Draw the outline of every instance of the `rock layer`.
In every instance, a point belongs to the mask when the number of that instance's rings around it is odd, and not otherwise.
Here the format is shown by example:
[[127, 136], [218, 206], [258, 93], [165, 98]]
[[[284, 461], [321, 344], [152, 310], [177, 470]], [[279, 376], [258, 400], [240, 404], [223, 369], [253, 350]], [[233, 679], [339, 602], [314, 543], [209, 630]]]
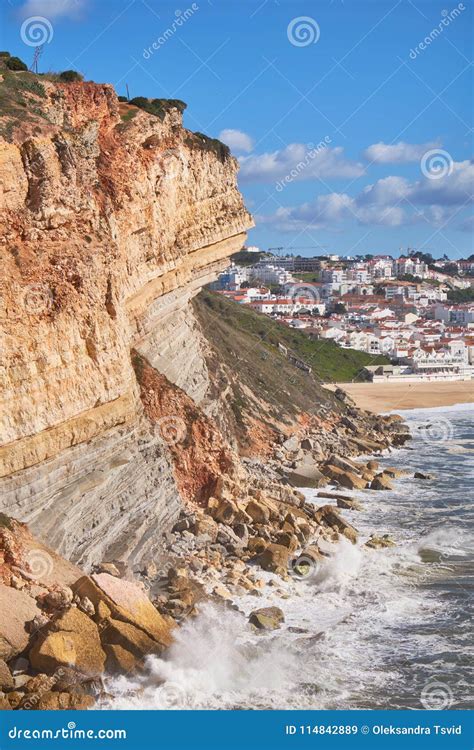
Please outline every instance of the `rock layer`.
[[[226, 264], [229, 255], [240, 248], [251, 220], [236, 186], [237, 160], [183, 128], [181, 111], [171, 104], [163, 107], [162, 118], [119, 103], [111, 86], [88, 83], [59, 84], [40, 79], [44, 95], [30, 94], [42, 116], [16, 126], [8, 140], [0, 140], [1, 261], [4, 272], [0, 294], [2, 362], [0, 368], [0, 509], [29, 522], [33, 530], [68, 557], [86, 564], [103, 557], [127, 556], [134, 561], [142, 560], [179, 513], [180, 499], [168, 441], [156, 437], [144, 412], [131, 356], [132, 349], [142, 353], [156, 370], [199, 403], [209, 385], [200, 339], [189, 302]], [[28, 74], [8, 73], [0, 86], [8, 85], [13, 75], [17, 84]]]

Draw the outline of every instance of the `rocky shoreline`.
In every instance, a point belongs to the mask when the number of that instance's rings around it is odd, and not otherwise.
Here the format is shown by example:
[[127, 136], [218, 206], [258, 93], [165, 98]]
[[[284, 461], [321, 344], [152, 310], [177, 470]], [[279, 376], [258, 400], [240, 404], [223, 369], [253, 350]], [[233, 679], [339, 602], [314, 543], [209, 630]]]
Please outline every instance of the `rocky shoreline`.
[[[148, 655], [163, 655], [172, 642], [174, 629], [197, 614], [202, 603], [212, 601], [223, 607], [238, 608], [239, 597], [250, 594], [258, 599], [267, 585], [278, 585], [262, 576], [262, 571], [274, 573], [282, 579], [304, 579], [328, 554], [328, 550], [342, 535], [355, 544], [358, 531], [344, 519], [342, 510], [361, 507], [344, 490], [388, 491], [401, 472], [387, 467], [381, 472], [376, 458], [355, 460], [357, 456], [381, 453], [392, 447], [402, 447], [411, 436], [399, 416], [380, 417], [349, 406], [330, 429], [307, 425], [289, 438], [283, 435], [268, 461], [244, 459], [238, 476], [221, 478], [205, 508], [188, 504], [163, 542], [162, 553], [135, 571], [119, 560], [99, 560], [88, 575], [33, 538], [26, 525], [2, 515], [0, 530], [0, 610], [10, 613], [0, 630], [0, 709], [87, 709], [106, 699], [105, 675], [139, 675], [145, 668]], [[254, 628], [266, 630], [280, 627], [284, 615], [278, 607], [256, 607], [248, 619]], [[318, 489], [317, 496], [326, 503], [317, 509], [297, 487]], [[365, 543], [367, 547], [378, 548], [394, 545], [389, 536], [371, 537]], [[342, 391], [337, 398], [347, 400]]]

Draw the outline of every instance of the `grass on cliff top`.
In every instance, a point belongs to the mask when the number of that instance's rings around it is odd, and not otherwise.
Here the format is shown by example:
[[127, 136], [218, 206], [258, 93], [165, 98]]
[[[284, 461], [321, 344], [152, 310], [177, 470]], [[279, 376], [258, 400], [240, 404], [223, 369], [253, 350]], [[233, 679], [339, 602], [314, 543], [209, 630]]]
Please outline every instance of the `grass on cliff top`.
[[332, 341], [311, 339], [303, 330], [291, 329], [267, 316], [256, 312], [245, 305], [240, 305], [218, 294], [204, 290], [197, 298], [198, 309], [207, 309], [207, 332], [212, 337], [212, 324], [226, 330], [227, 335], [231, 337], [238, 332], [244, 334], [270, 353], [278, 353], [282, 359], [286, 359], [278, 348], [278, 344], [283, 345], [311, 368], [313, 376], [320, 382], [350, 382], [354, 380], [362, 380], [361, 371], [367, 365], [386, 364], [390, 361], [382, 356], [376, 357], [353, 349], [342, 349]]
[[4, 79], [0, 83], [0, 115], [1, 119], [0, 134], [9, 142], [12, 138], [14, 127], [21, 123], [39, 123], [47, 118], [42, 110], [42, 101], [46, 96], [46, 91], [37, 75], [28, 71], [10, 71], [0, 63], [0, 73]]

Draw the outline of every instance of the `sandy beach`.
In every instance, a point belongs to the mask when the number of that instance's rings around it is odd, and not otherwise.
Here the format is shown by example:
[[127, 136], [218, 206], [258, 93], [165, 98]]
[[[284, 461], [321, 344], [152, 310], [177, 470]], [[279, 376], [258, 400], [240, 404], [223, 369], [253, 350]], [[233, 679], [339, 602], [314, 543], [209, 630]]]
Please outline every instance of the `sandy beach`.
[[382, 412], [400, 409], [428, 408], [453, 405], [459, 403], [474, 403], [474, 381], [437, 382], [385, 383], [342, 383], [338, 385], [354, 399], [358, 407], [378, 412]]

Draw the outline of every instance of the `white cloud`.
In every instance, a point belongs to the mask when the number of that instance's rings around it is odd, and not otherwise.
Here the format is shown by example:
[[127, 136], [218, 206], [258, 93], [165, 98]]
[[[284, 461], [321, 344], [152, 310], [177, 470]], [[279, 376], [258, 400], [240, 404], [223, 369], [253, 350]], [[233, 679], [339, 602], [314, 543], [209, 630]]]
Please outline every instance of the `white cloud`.
[[234, 129], [224, 129], [219, 134], [218, 138], [224, 143], [229, 146], [232, 151], [250, 153], [253, 148], [253, 140], [249, 135], [242, 131]]
[[393, 227], [421, 222], [426, 222], [435, 226], [441, 226], [465, 206], [473, 201], [472, 189], [474, 184], [474, 163], [469, 161], [453, 162], [452, 172], [441, 179], [424, 178], [411, 184], [407, 179], [396, 176], [389, 176], [367, 186], [355, 196], [350, 196], [346, 193], [334, 193], [318, 196], [315, 200], [293, 207], [282, 207], [270, 216], [257, 217], [260, 222], [274, 224], [282, 231], [300, 230], [306, 228], [323, 228], [337, 230], [347, 221], [354, 221], [363, 225], [377, 225]]
[[80, 16], [81, 12], [85, 7], [87, 0], [26, 0], [25, 4], [20, 9], [20, 14], [22, 18], [28, 18], [34, 16], [41, 16], [51, 20], [62, 18], [76, 19]]
[[363, 153], [364, 158], [371, 162], [384, 164], [391, 163], [402, 163], [415, 162], [420, 160], [426, 152], [441, 145], [439, 141], [428, 142], [423, 144], [411, 144], [401, 141], [396, 144], [387, 144], [380, 142], [369, 146]]
[[240, 158], [240, 182], [276, 182], [282, 180], [289, 175], [296, 173], [293, 179], [298, 181], [322, 178], [352, 178], [360, 176], [365, 172], [363, 166], [346, 158], [341, 147], [332, 148], [325, 144], [319, 148], [312, 145], [294, 143], [280, 150]]

